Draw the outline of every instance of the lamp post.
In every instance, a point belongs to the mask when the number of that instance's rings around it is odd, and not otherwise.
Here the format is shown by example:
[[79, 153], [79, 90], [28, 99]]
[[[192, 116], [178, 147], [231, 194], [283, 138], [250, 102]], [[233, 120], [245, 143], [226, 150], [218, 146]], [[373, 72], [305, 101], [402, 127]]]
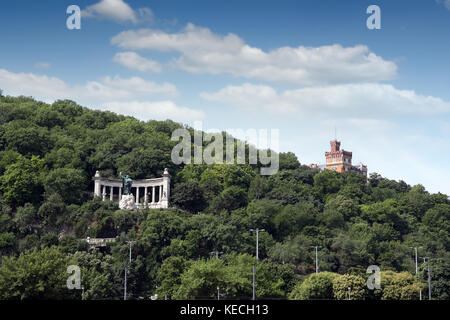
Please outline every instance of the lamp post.
[[[415, 250], [415, 270], [416, 278], [418, 275], [418, 249], [423, 248], [423, 247], [419, 246], [421, 247], [415, 246], [417, 247], [410, 247], [410, 248]], [[419, 299], [422, 300], [422, 290], [419, 290]]]
[[[127, 280], [128, 266], [125, 267], [125, 268], [124, 291], [124, 300], [127, 300]], [[131, 251], [132, 243], [135, 241], [128, 241], [129, 247], [129, 264], [131, 264]]]
[[218, 286], [217, 287], [217, 300], [220, 300], [220, 291], [218, 290], [220, 290]]
[[[250, 229], [251, 232], [255, 232], [256, 234], [256, 262], [255, 264], [258, 262], [259, 256], [259, 232], [264, 232], [265, 230], [266, 229], [261, 229], [255, 228], [257, 229]], [[256, 269], [256, 265], [254, 265], [253, 266], [253, 285], [252, 296], [252, 300], [256, 300], [255, 287]]]
[[316, 274], [319, 273], [318, 257], [318, 248], [322, 248], [322, 246], [312, 246], [312, 248], [315, 248], [315, 254], [316, 270]]
[[431, 258], [427, 257], [421, 257], [423, 260], [425, 264], [428, 259], [427, 272], [428, 270], [428, 290], [429, 300], [432, 300], [431, 295], [431, 281], [430, 266], [429, 259]]

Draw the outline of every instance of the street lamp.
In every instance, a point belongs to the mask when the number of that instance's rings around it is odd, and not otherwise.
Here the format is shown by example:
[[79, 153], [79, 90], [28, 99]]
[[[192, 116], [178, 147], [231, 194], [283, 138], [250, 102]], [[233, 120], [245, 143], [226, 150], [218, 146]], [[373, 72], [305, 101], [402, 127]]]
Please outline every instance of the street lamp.
[[425, 264], [427, 259], [428, 260], [428, 264], [427, 268], [428, 274], [428, 288], [429, 300], [432, 300], [431, 295], [431, 281], [430, 266], [429, 259], [431, 258], [427, 257], [421, 257], [423, 260]]
[[[126, 265], [125, 269], [125, 273], [124, 278], [125, 276], [124, 283], [124, 300], [127, 300], [127, 274], [129, 271], [128, 267]], [[131, 264], [131, 251], [132, 243], [136, 241], [128, 241], [129, 245], [129, 264]]]
[[256, 234], [256, 260], [260, 259], [259, 258], [258, 254], [259, 248], [259, 232], [263, 232], [266, 230], [264, 229], [260, 229], [256, 228], [258, 229], [250, 229], [251, 232], [255, 232]]
[[[414, 247], [410, 247], [410, 248], [415, 250], [415, 272], [417, 278], [418, 272], [418, 249], [423, 248], [422, 246], [418, 247], [418, 246]], [[419, 299], [422, 300], [422, 290], [419, 290]]]
[[[255, 232], [256, 234], [256, 263], [258, 262], [259, 256], [259, 232], [264, 232], [265, 230], [266, 229], [261, 229], [255, 228], [257, 229], [250, 229], [251, 232]], [[252, 296], [252, 300], [256, 300], [255, 287], [256, 269], [256, 265], [253, 265], [253, 285]]]
[[312, 248], [315, 248], [315, 253], [316, 269], [316, 274], [319, 273], [318, 258], [318, 248], [322, 248], [322, 246], [312, 246]]
[[220, 300], [220, 293], [218, 285], [217, 288], [217, 300]]

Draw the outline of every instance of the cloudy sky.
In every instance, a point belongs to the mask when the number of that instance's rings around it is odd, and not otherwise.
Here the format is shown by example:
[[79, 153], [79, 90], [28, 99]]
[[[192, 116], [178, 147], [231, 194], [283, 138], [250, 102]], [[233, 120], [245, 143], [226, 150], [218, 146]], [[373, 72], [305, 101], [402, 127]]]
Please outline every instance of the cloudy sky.
[[[304, 164], [324, 162], [324, 154], [336, 132], [343, 148], [353, 152], [353, 163], [363, 162], [368, 165], [369, 172], [377, 172], [392, 179], [402, 179], [411, 184], [423, 184], [429, 191], [450, 193], [450, 54], [450, 0], [378, 0], [374, 1], [296, 0], [221, 1], [215, 0], [179, 1], [169, 0], [74, 0], [34, 1], [17, 0], [2, 4], [0, 14], [0, 87], [6, 94], [31, 96], [47, 102], [67, 98], [72, 99], [87, 107], [132, 115], [142, 120], [157, 119], [171, 119], [192, 125], [196, 121], [203, 121], [203, 129], [280, 129], [280, 151], [293, 151]], [[67, 30], [67, 6], [77, 4], [82, 10], [81, 30]], [[367, 6], [377, 4], [381, 9], [381, 30], [370, 30], [366, 28]]]

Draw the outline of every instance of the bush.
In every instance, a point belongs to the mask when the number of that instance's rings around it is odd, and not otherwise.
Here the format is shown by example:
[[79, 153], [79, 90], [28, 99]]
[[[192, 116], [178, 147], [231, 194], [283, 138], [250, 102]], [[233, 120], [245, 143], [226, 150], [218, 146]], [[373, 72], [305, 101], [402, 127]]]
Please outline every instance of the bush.
[[334, 297], [338, 300], [345, 300], [349, 299], [349, 292], [348, 288], [350, 288], [350, 300], [364, 300], [366, 297], [366, 283], [364, 279], [360, 276], [356, 275], [345, 274], [337, 277], [333, 280], [333, 291]]
[[312, 274], [306, 278], [303, 282], [297, 285], [291, 293], [289, 297], [292, 300], [305, 300], [326, 299], [333, 300], [333, 280], [340, 275], [330, 272], [321, 272], [316, 274]]

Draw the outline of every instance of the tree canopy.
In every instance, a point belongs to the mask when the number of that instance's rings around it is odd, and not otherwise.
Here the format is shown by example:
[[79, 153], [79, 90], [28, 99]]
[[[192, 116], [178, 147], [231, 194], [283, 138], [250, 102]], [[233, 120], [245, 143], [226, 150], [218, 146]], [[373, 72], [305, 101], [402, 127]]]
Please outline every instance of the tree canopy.
[[[429, 262], [433, 299], [449, 299], [450, 201], [448, 195], [428, 193], [422, 185], [413, 186], [372, 173], [368, 178], [351, 172], [321, 171], [304, 166], [292, 152], [280, 153], [279, 171], [271, 176], [260, 176], [261, 164], [172, 164], [171, 151], [177, 142], [171, 140], [172, 130], [188, 127], [172, 121], [143, 121], [110, 112], [87, 109], [68, 99], [48, 104], [26, 97], [0, 96], [0, 299], [48, 299], [59, 298], [82, 299], [79, 291], [69, 291], [65, 288], [68, 263], [80, 266], [86, 299], [123, 299], [124, 273], [127, 265], [129, 299], [147, 299], [154, 294], [171, 299], [215, 298], [218, 288], [224, 298], [250, 298], [252, 293], [252, 266], [257, 268], [256, 293], [260, 298], [299, 299], [345, 299], [350, 285], [352, 299], [417, 299], [420, 289], [426, 297]], [[117, 178], [121, 170], [136, 179], [160, 177], [167, 166], [172, 176], [170, 208], [166, 210], [152, 209], [122, 212], [115, 202], [93, 198], [93, 176], [98, 169], [104, 177]], [[368, 292], [365, 286], [366, 267], [377, 264], [382, 270], [382, 291]], [[103, 248], [88, 250], [86, 237], [105, 237], [117, 239]], [[421, 246], [419, 255], [431, 258], [419, 266], [419, 275], [415, 275], [413, 246]], [[250, 229], [265, 229], [259, 235], [259, 262], [255, 258], [256, 236]], [[318, 262], [321, 273], [315, 274], [315, 246], [319, 246]], [[127, 241], [133, 241], [129, 263], [129, 245]]]

